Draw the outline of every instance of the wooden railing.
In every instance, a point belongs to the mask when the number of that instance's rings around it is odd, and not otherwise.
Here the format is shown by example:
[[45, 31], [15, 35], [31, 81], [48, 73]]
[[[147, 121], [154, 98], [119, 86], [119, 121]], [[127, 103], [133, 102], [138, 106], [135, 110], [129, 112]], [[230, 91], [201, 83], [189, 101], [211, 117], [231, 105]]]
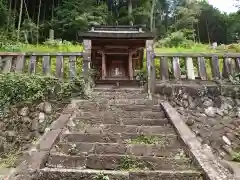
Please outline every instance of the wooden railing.
[[[166, 54], [165, 53], [161, 54], [155, 53], [153, 62], [149, 64], [152, 66], [152, 78], [155, 77], [155, 79], [166, 80], [177, 79], [175, 80], [184, 79], [188, 79], [192, 80], [196, 79], [207, 80], [216, 80], [227, 79], [231, 76], [233, 76], [237, 73], [240, 73], [240, 53], [213, 54], [186, 53]], [[156, 74], [157, 71], [160, 74]]]
[[[67, 73], [69, 78], [71, 78], [75, 77], [77, 72], [76, 68], [76, 64], [82, 63], [81, 57], [82, 58], [83, 57], [83, 53], [0, 53], [0, 68], [3, 73], [14, 72], [19, 73], [24, 72], [32, 74], [38, 73], [42, 73], [46, 75], [53, 75], [52, 72], [58, 78], [64, 78], [64, 73]], [[68, 70], [68, 72], [64, 72], [64, 68]]]

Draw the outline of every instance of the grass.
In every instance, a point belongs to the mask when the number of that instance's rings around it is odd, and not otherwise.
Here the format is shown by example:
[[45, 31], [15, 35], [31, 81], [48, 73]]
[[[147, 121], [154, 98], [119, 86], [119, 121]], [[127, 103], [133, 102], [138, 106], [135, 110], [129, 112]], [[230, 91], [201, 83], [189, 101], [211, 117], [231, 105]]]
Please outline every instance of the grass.
[[236, 162], [239, 162], [240, 164], [240, 152], [234, 152], [232, 155], [232, 160]]
[[[34, 45], [28, 44], [10, 45], [0, 48], [1, 53], [2, 52], [7, 52], [5, 51], [12, 52], [10, 51], [19, 52], [82, 52], [84, 47], [80, 44], [75, 45], [71, 44], [63, 43], [61, 44], [44, 44]], [[217, 49], [213, 50], [209, 45], [197, 43], [190, 47], [192, 48], [177, 47], [169, 48], [164, 47], [158, 48], [160, 47], [154, 49], [156, 53], [218, 53], [235, 52], [240, 52], [240, 44], [222, 45], [218, 46]]]
[[240, 44], [221, 45], [216, 48], [217, 49], [212, 49], [211, 46], [210, 46], [206, 44], [200, 44], [196, 43], [190, 48], [179, 47], [167, 48], [164, 47], [160, 48], [155, 48], [155, 52], [158, 53], [225, 53], [229, 52], [234, 53], [240, 53]]
[[126, 156], [122, 158], [120, 164], [120, 169], [124, 171], [139, 170], [144, 170], [142, 169], [148, 170], [148, 166], [147, 168], [145, 164], [135, 160], [127, 156]]
[[155, 136], [151, 136], [139, 135], [139, 136], [133, 139], [130, 139], [126, 140], [126, 143], [129, 144], [150, 144], [154, 145], [163, 143], [161, 139], [160, 138]]
[[0, 48], [0, 52], [45, 52], [49, 53], [66, 52], [82, 52], [83, 50], [83, 46], [79, 44], [79, 45], [64, 44], [62, 45], [45, 45], [43, 44], [39, 45], [23, 44], [19, 44], [21, 45], [10, 46], [12, 45], [7, 46], [4, 48]]
[[101, 172], [95, 176], [94, 179], [95, 180], [110, 180], [110, 179], [106, 174], [105, 176], [104, 172]]
[[16, 163], [16, 162], [21, 154], [22, 153], [18, 151], [16, 152], [10, 152], [6, 154], [3, 155], [6, 157], [0, 158], [0, 168], [10, 168], [15, 167]]

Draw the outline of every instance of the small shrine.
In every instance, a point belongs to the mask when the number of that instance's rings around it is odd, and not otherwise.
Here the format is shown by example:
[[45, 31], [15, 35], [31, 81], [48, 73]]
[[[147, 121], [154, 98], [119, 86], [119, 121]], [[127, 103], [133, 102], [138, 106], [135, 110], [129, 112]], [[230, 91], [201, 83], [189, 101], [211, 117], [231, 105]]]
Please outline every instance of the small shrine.
[[95, 69], [98, 73], [98, 80], [103, 80], [105, 81], [110, 80], [112, 81], [135, 80], [136, 72], [143, 68], [144, 51], [146, 44], [146, 40], [153, 40], [154, 34], [148, 31], [142, 26], [93, 26], [90, 31], [79, 34], [84, 40], [84, 45], [91, 55], [89, 55], [91, 59], [89, 65], [91, 69]]

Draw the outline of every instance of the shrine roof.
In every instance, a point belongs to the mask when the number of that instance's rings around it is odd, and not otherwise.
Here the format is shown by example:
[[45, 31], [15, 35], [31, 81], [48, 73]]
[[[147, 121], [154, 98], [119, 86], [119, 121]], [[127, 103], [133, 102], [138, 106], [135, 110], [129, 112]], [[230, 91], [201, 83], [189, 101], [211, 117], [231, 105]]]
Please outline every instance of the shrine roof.
[[145, 30], [147, 30], [145, 26], [141, 25], [137, 25], [133, 26], [129, 25], [130, 26], [92, 26], [90, 31], [81, 33], [79, 33], [79, 36], [84, 38], [91, 39], [152, 39], [154, 38], [154, 34], [151, 32]]

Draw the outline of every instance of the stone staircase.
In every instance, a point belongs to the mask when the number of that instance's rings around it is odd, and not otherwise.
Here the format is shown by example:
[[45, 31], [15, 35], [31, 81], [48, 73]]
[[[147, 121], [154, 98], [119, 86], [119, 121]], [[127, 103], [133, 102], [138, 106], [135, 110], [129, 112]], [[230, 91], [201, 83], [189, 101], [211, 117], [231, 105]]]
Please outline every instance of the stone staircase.
[[203, 179], [201, 170], [187, 154], [186, 148], [179, 139], [174, 129], [170, 124], [159, 104], [158, 100], [152, 101], [147, 99], [146, 94], [142, 93], [141, 89], [112, 89], [96, 88], [93, 93], [93, 98], [90, 100], [79, 100], [77, 103], [77, 109], [76, 117], [71, 121], [67, 125], [59, 140], [52, 149], [45, 168], [41, 170], [41, 172], [36, 180], [75, 180], [79, 179], [84, 180], [182, 180], [201, 180]]

